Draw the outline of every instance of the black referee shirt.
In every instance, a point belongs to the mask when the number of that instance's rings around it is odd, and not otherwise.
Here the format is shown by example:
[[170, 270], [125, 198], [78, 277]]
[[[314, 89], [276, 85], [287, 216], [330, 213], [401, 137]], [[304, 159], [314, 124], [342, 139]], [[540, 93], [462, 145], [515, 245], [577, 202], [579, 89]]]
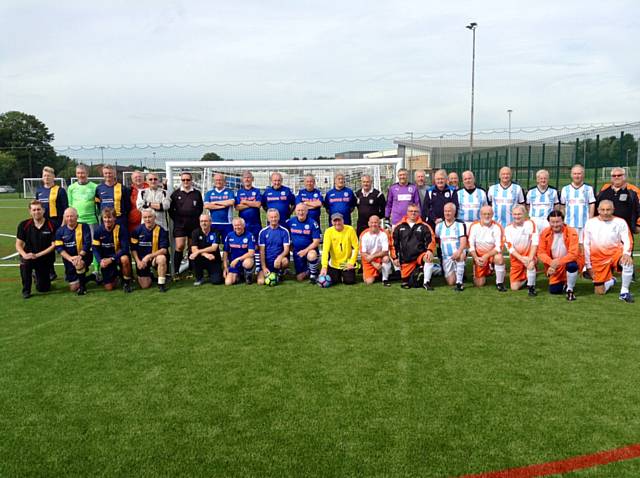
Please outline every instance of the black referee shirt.
[[45, 220], [43, 224], [40, 228], [37, 228], [32, 218], [27, 220], [23, 221], [18, 225], [16, 237], [25, 243], [24, 250], [29, 253], [38, 253], [46, 249], [51, 246], [55, 239], [55, 229], [51, 221]]
[[[204, 249], [209, 247], [214, 244], [220, 244], [220, 239], [219, 234], [212, 229], [209, 230], [211, 231], [207, 234], [203, 231], [201, 227], [199, 227], [193, 231], [191, 236], [192, 242], [192, 246], [195, 246], [199, 249]], [[220, 246], [213, 254], [216, 260], [220, 260]]]
[[358, 228], [364, 227], [364, 228], [368, 227], [368, 220], [373, 215], [377, 215], [381, 220], [385, 215], [385, 211], [386, 201], [384, 195], [374, 187], [365, 197], [361, 189], [356, 192], [358, 216], [358, 220], [357, 222]]
[[632, 233], [636, 233], [636, 226], [637, 220], [640, 215], [640, 203], [637, 194], [632, 190], [625, 187], [615, 191], [612, 186], [598, 193], [596, 204], [596, 210], [601, 200], [609, 200], [613, 202], [614, 206], [614, 216], [624, 219], [627, 223]]

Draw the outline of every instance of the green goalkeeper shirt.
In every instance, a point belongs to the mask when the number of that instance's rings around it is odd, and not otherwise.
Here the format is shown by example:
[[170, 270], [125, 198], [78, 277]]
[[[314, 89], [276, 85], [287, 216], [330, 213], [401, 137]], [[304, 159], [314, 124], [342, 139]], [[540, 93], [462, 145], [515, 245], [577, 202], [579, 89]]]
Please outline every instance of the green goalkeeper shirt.
[[78, 222], [85, 224], [98, 224], [97, 209], [95, 199], [96, 184], [92, 182], [82, 184], [75, 182], [69, 186], [67, 193], [69, 204], [69, 206], [75, 208], [78, 212]]

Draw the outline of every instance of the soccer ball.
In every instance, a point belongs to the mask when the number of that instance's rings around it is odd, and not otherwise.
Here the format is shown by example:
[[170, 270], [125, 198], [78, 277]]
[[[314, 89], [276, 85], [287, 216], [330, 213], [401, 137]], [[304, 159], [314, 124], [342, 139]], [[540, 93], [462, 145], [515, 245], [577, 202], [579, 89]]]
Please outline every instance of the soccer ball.
[[275, 287], [278, 283], [278, 277], [276, 273], [274, 272], [270, 272], [265, 278], [265, 285], [271, 287]]
[[327, 288], [331, 286], [331, 277], [328, 275], [320, 275], [317, 279], [317, 285], [322, 288]]

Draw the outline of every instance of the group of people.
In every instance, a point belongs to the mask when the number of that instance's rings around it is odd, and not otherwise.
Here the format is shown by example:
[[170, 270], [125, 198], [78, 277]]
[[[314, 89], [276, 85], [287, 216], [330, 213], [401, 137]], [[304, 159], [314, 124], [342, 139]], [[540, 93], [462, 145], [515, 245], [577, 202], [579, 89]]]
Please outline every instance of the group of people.
[[[494, 273], [497, 291], [505, 292], [506, 269], [505, 250], [510, 258], [509, 283], [513, 291], [527, 286], [529, 296], [535, 296], [539, 261], [549, 279], [549, 291], [573, 301], [578, 274], [592, 278], [597, 294], [605, 294], [615, 283], [613, 272], [622, 271], [621, 300], [633, 302], [629, 288], [633, 275], [633, 238], [640, 216], [639, 190], [626, 182], [624, 168], [613, 168], [610, 182], [596, 195], [592, 187], [584, 183], [584, 168], [576, 164], [571, 171], [572, 182], [559, 191], [549, 186], [549, 174], [545, 169], [536, 173], [536, 186], [526, 192], [513, 181], [510, 167], [500, 169], [499, 182], [485, 190], [476, 186], [473, 171], [463, 172], [461, 186], [457, 174], [438, 169], [429, 185], [425, 171], [416, 171], [411, 184], [408, 171], [401, 168], [386, 195], [374, 188], [370, 175], [361, 176], [361, 188], [355, 192], [347, 186], [344, 173], [335, 174], [334, 187], [322, 195], [312, 174], [305, 175], [303, 187], [296, 194], [282, 183], [281, 173], [271, 173], [271, 185], [260, 192], [250, 171], [242, 172], [242, 185], [236, 192], [228, 188], [223, 174], [214, 174], [214, 187], [203, 195], [194, 187], [191, 172], [182, 172], [180, 187], [170, 193], [163, 188], [157, 173], [133, 173], [131, 189], [117, 182], [113, 167], [103, 166], [104, 181], [99, 186], [88, 181], [87, 167], [79, 164], [76, 171], [78, 180], [66, 191], [55, 184], [55, 172], [48, 167], [43, 170], [43, 183], [29, 207], [31, 217], [18, 225], [16, 248], [20, 255], [24, 298], [30, 296], [34, 275], [38, 292], [48, 291], [56, 273], [52, 268], [56, 252], [61, 255], [70, 289], [85, 295], [87, 280], [97, 278], [107, 290], [116, 288], [120, 280], [124, 291], [131, 293], [134, 267], [139, 287], [149, 288], [157, 275], [158, 290], [166, 291], [172, 263], [176, 275], [184, 258], [195, 276], [194, 286], [203, 285], [206, 276], [212, 284], [265, 283], [269, 277], [285, 278], [292, 260], [296, 280], [313, 282], [328, 275], [332, 284], [354, 284], [360, 267], [366, 285], [380, 280], [387, 287], [397, 275], [403, 288], [421, 287], [431, 292], [434, 266], [438, 261], [446, 282], [459, 292], [464, 290], [466, 259], [473, 260], [473, 284], [481, 288]], [[323, 208], [331, 219], [329, 227], [321, 232], [320, 219]], [[354, 211], [358, 212], [355, 229], [351, 224]], [[262, 225], [262, 210], [266, 211], [266, 226]], [[167, 231], [171, 224], [173, 244]]]

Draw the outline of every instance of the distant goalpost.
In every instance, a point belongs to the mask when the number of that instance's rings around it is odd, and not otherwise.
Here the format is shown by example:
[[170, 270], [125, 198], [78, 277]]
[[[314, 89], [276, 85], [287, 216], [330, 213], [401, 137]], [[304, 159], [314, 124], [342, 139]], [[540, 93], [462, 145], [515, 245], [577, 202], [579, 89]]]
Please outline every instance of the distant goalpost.
[[403, 158], [399, 157], [386, 158], [337, 159], [327, 160], [274, 160], [170, 161], [166, 162], [167, 189], [171, 192], [180, 186], [180, 172], [189, 172], [193, 175], [194, 183], [203, 193], [213, 187], [213, 176], [217, 173], [225, 173], [227, 186], [235, 191], [242, 186], [241, 179], [244, 170], [251, 171], [254, 177], [254, 186], [262, 190], [271, 184], [270, 175], [275, 172], [281, 173], [284, 185], [290, 187], [295, 195], [304, 185], [304, 176], [312, 173], [316, 179], [316, 187], [323, 193], [332, 188], [335, 174], [341, 172], [345, 174], [346, 185], [355, 191], [361, 187], [360, 182], [362, 175], [367, 174], [372, 177], [374, 187], [384, 192], [393, 183], [402, 164]]
[[[23, 178], [23, 198], [35, 199], [36, 188], [42, 185], [42, 177], [36, 178]], [[68, 187], [64, 178], [55, 178], [54, 182], [58, 185], [65, 189]]]

